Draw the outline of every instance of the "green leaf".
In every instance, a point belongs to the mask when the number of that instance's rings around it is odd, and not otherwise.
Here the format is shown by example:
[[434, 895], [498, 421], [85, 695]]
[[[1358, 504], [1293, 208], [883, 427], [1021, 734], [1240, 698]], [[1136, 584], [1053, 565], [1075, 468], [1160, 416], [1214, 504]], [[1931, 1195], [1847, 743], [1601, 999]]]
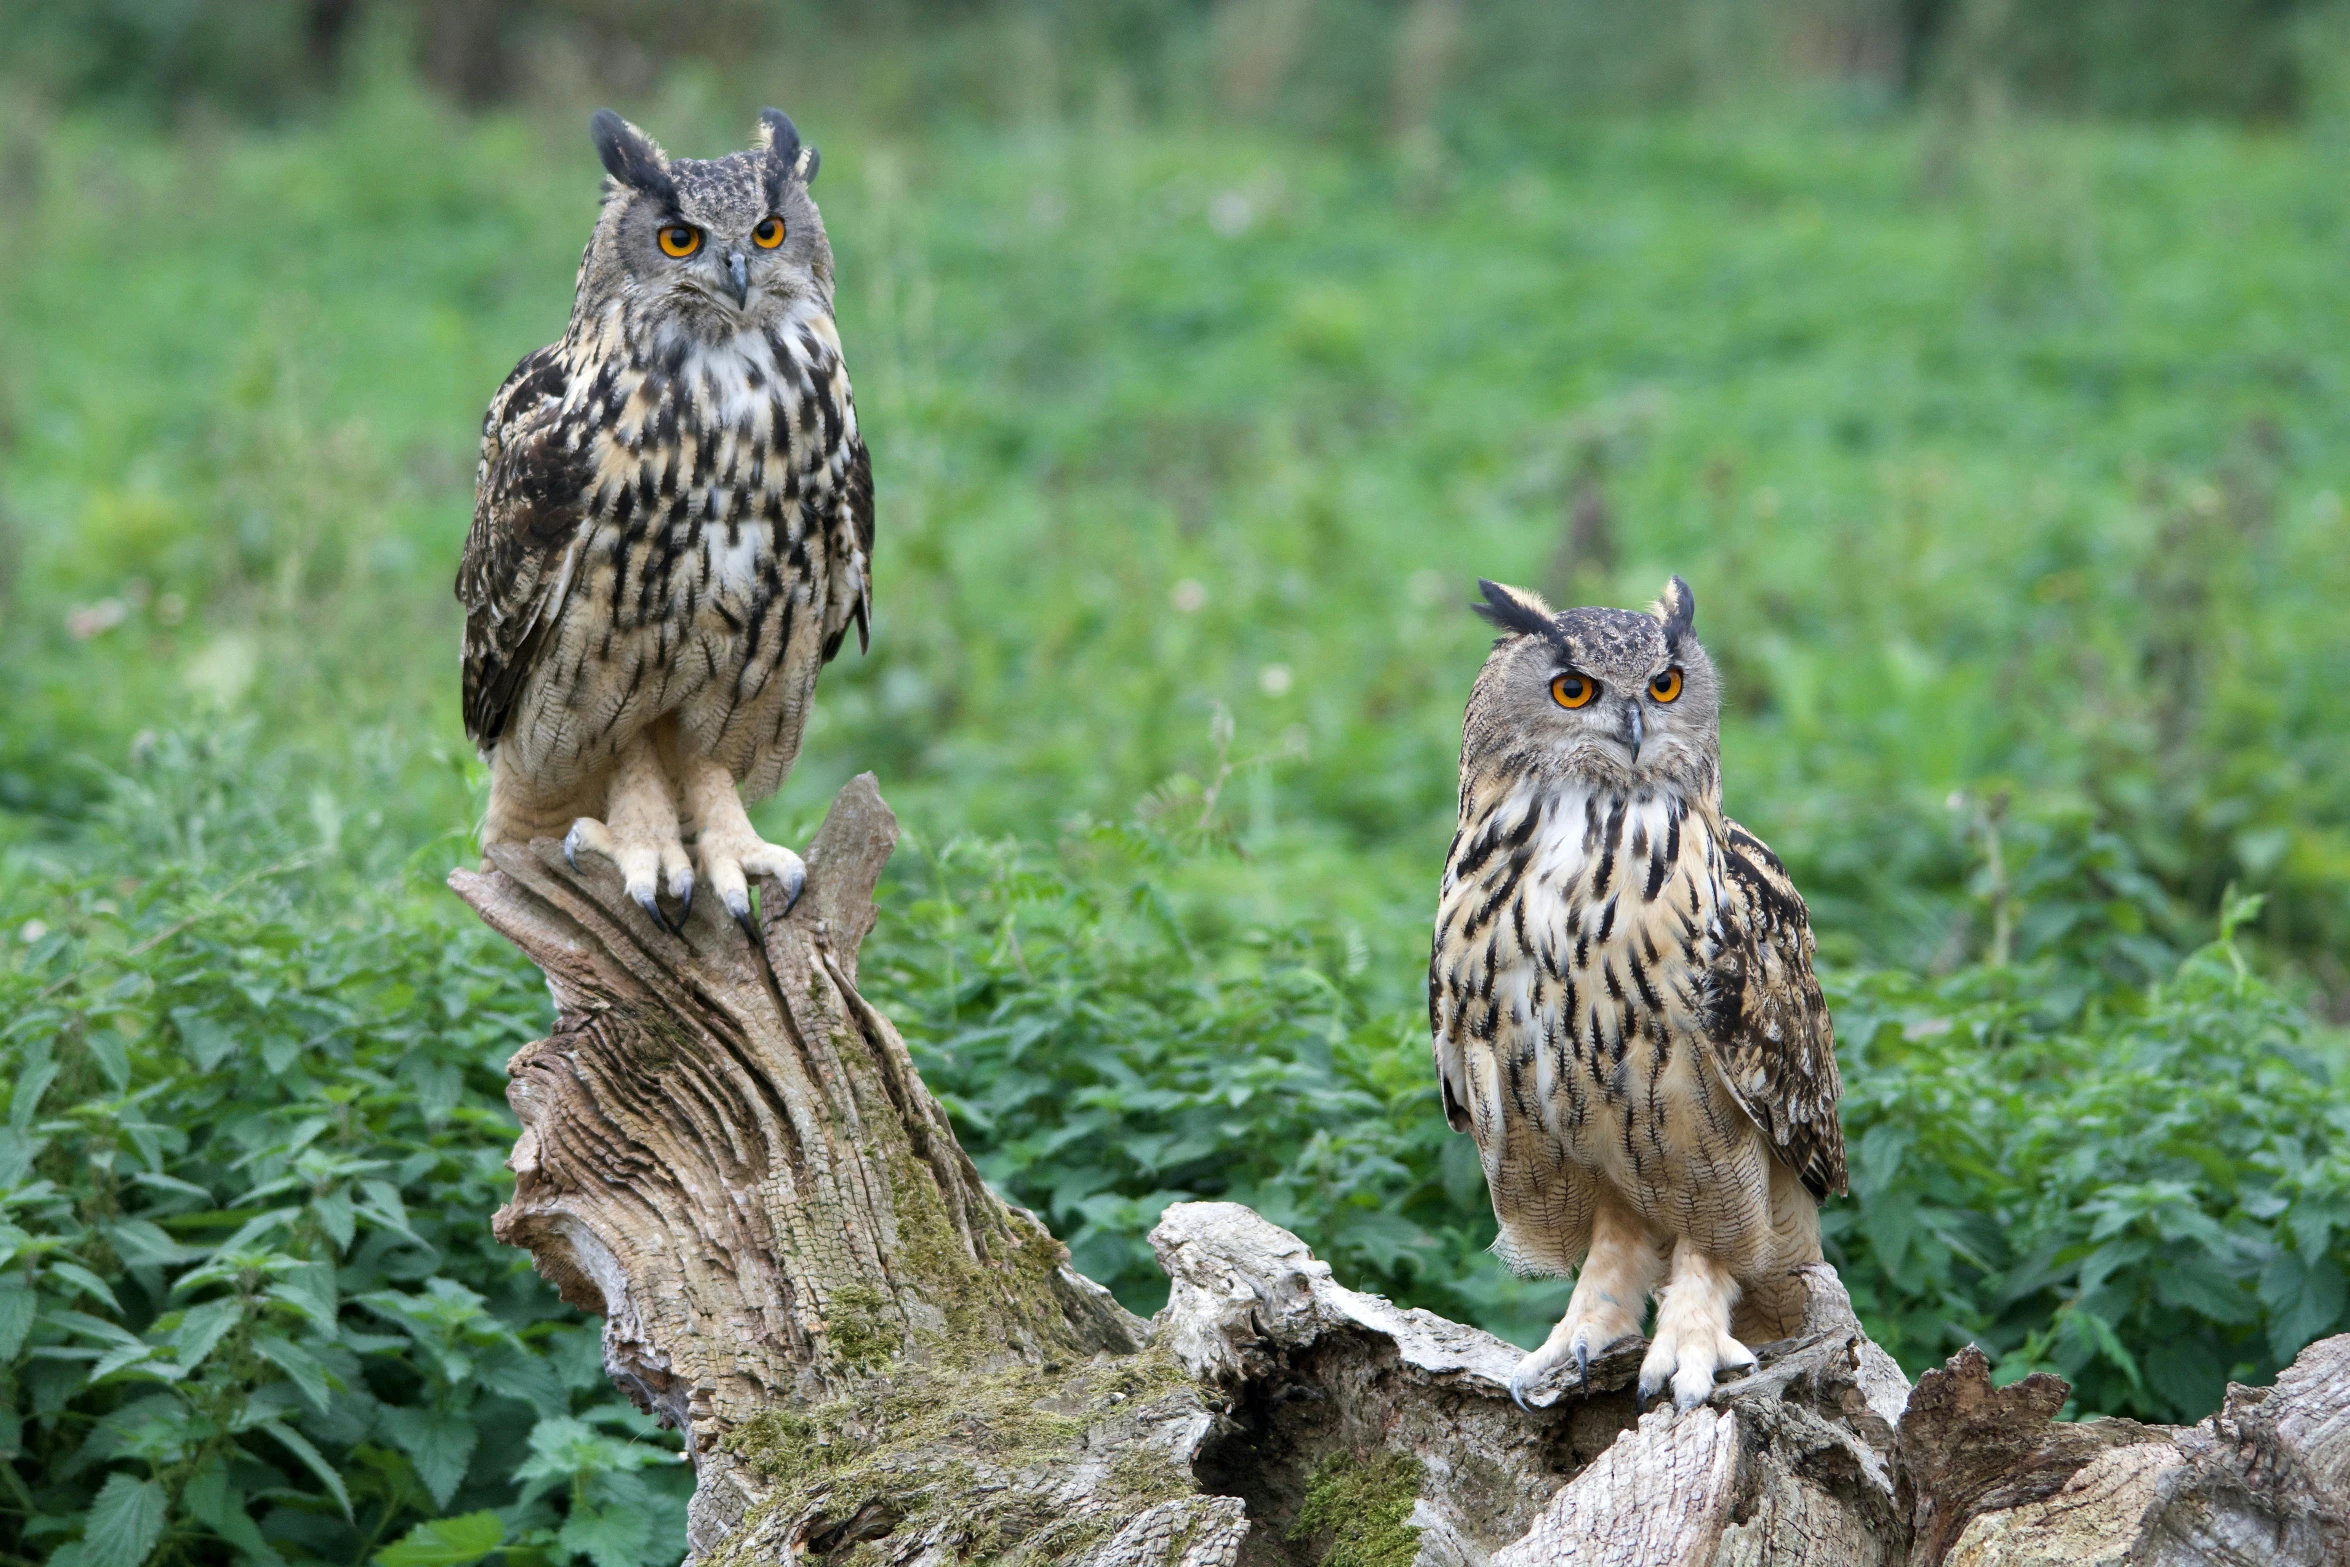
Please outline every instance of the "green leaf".
[[176, 1380], [181, 1373], [175, 1364], [167, 1361], [156, 1363], [159, 1347], [142, 1342], [121, 1343], [101, 1356], [91, 1367], [88, 1373], [89, 1381], [96, 1382], [132, 1366], [146, 1365], [155, 1374], [166, 1380]]
[[315, 1411], [324, 1415], [331, 1402], [333, 1379], [325, 1366], [306, 1349], [279, 1335], [267, 1334], [256, 1337], [252, 1346], [264, 1358], [285, 1372]]
[[312, 1199], [312, 1209], [339, 1250], [348, 1250], [356, 1234], [356, 1216], [353, 1202], [346, 1191], [338, 1190], [320, 1194]]
[[337, 1331], [338, 1320], [333, 1305], [314, 1290], [292, 1279], [274, 1283], [267, 1291], [267, 1297], [292, 1308], [322, 1332], [331, 1336]]
[[473, 1423], [466, 1415], [452, 1411], [407, 1407], [385, 1408], [381, 1417], [382, 1429], [409, 1457], [438, 1505], [446, 1506], [464, 1477], [478, 1437]]
[[2330, 1258], [2321, 1259], [2314, 1267], [2306, 1264], [2296, 1252], [2280, 1252], [2264, 1272], [2260, 1282], [2260, 1297], [2270, 1308], [2268, 1335], [2271, 1352], [2279, 1363], [2289, 1363], [2306, 1344], [2329, 1331], [2341, 1317], [2350, 1299], [2343, 1270]]
[[2254, 1322], [2260, 1314], [2254, 1298], [2232, 1281], [2209, 1270], [2209, 1264], [2180, 1263], [2166, 1268], [2154, 1275], [2154, 1291], [2157, 1298], [2168, 1304], [2192, 1311], [2215, 1321], [2232, 1325]]
[[111, 1028], [90, 1028], [80, 1038], [83, 1048], [116, 1092], [121, 1093], [129, 1086], [130, 1064], [127, 1044], [120, 1035]]
[[51, 1276], [71, 1283], [82, 1292], [119, 1312], [121, 1308], [110, 1286], [88, 1269], [77, 1263], [52, 1257], [46, 1264], [46, 1272]]
[[12, 1360], [20, 1350], [34, 1320], [38, 1303], [36, 1292], [24, 1285], [0, 1285], [0, 1362]]
[[168, 1496], [160, 1484], [118, 1472], [111, 1475], [90, 1507], [81, 1542], [83, 1567], [141, 1567], [162, 1536]]
[[347, 1521], [353, 1517], [349, 1494], [342, 1477], [307, 1439], [280, 1421], [262, 1421], [258, 1428], [266, 1432], [292, 1453], [319, 1479], [336, 1501]]
[[39, 1104], [60, 1069], [53, 1060], [44, 1059], [24, 1069], [9, 1100], [9, 1123], [12, 1130], [22, 1132], [30, 1126]]
[[234, 1296], [189, 1308], [171, 1337], [181, 1375], [186, 1375], [201, 1366], [222, 1339], [241, 1320], [244, 1304]]
[[173, 1008], [170, 1015], [180, 1038], [200, 1071], [210, 1072], [234, 1051], [238, 1042], [236, 1036], [227, 1028], [193, 1008], [184, 1006]]
[[283, 1567], [283, 1559], [267, 1541], [247, 1511], [243, 1493], [229, 1483], [226, 1466], [217, 1460], [188, 1482], [182, 1493], [182, 1502], [189, 1515], [239, 1550], [246, 1559], [263, 1567]]
[[377, 1567], [466, 1567], [498, 1549], [506, 1540], [506, 1526], [495, 1511], [485, 1510], [418, 1524], [395, 1543], [378, 1552], [374, 1560]]
[[529, 1402], [542, 1418], [566, 1414], [571, 1400], [553, 1364], [542, 1355], [534, 1354], [518, 1342], [508, 1341], [490, 1346], [478, 1359], [477, 1366], [482, 1386], [491, 1392]]
[[215, 1257], [242, 1250], [259, 1238], [278, 1229], [291, 1226], [299, 1217], [300, 1209], [292, 1207], [284, 1207], [261, 1213], [245, 1223], [233, 1234], [215, 1248]]
[[182, 1245], [175, 1241], [158, 1225], [144, 1219], [125, 1219], [112, 1224], [107, 1230], [108, 1237], [118, 1257], [128, 1266], [172, 1266], [194, 1261], [206, 1255], [202, 1249]]
[[559, 1545], [567, 1551], [586, 1555], [596, 1567], [638, 1567], [647, 1559], [652, 1542], [653, 1518], [648, 1510], [619, 1508], [600, 1509], [582, 1505], [574, 1508], [557, 1535]]
[[397, 1188], [389, 1182], [381, 1180], [369, 1180], [361, 1183], [361, 1189], [366, 1199], [359, 1210], [378, 1223], [420, 1246], [430, 1245], [411, 1228], [405, 1205]]

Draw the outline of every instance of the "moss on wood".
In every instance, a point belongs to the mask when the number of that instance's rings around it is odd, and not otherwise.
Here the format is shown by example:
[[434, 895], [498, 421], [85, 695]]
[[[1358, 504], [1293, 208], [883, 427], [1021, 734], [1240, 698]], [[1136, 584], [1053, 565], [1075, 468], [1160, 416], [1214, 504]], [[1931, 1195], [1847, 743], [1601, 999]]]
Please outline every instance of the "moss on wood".
[[[1164, 1410], [1168, 1399], [1197, 1405], [1198, 1393], [1169, 1353], [1154, 1347], [1134, 1355], [1091, 1360], [876, 1383], [858, 1393], [801, 1411], [769, 1411], [734, 1431], [722, 1444], [772, 1489], [750, 1519], [808, 1519], [810, 1536], [877, 1503], [902, 1516], [891, 1533], [935, 1535], [962, 1561], [1015, 1557], [1039, 1563], [1073, 1558], [1142, 1508], [1196, 1491], [1189, 1469], [1139, 1442], [1112, 1459], [1106, 1484], [1090, 1487], [1083, 1509], [1072, 1512], [1055, 1493], [1098, 1441], [1102, 1428]], [[737, 1538], [746, 1540], [759, 1531], [748, 1525]]]
[[1328, 1538], [1328, 1549], [1318, 1558], [1318, 1567], [1410, 1567], [1416, 1556], [1421, 1530], [1407, 1523], [1425, 1475], [1425, 1466], [1414, 1456], [1382, 1452], [1366, 1459], [1344, 1451], [1327, 1458], [1314, 1472], [1288, 1538], [1303, 1543]]

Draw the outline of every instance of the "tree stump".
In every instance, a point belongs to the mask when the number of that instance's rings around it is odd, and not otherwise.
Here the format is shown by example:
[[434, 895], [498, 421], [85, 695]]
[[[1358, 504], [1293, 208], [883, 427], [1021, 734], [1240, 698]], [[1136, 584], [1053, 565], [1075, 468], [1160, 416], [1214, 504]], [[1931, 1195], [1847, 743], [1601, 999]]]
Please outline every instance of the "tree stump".
[[2051, 1422], [2067, 1393], [2054, 1377], [1997, 1389], [1971, 1349], [1912, 1389], [1861, 1328], [1831, 1268], [1803, 1269], [1804, 1327], [1694, 1412], [1635, 1408], [1636, 1339], [1595, 1362], [1589, 1385], [1520, 1411], [1506, 1393], [1519, 1350], [1477, 1330], [1341, 1287], [1298, 1239], [1233, 1203], [1172, 1206], [1151, 1238], [1174, 1286], [1166, 1311], [1146, 1324], [1081, 1275], [1039, 1221], [986, 1188], [891, 1024], [857, 993], [857, 956], [897, 826], [867, 775], [845, 787], [809, 849], [807, 890], [788, 918], [767, 886], [756, 947], [707, 899], [675, 935], [652, 927], [605, 865], [569, 870], [553, 841], [493, 847], [485, 870], [452, 874], [454, 890], [545, 972], [558, 1014], [551, 1034], [510, 1061], [516, 1193], [492, 1223], [574, 1306], [603, 1315], [606, 1370], [639, 1405], [681, 1430], [698, 1475], [687, 1542], [698, 1561], [835, 1563], [1068, 1562], [1093, 1567], [1437, 1567], [1777, 1563], [1808, 1567], [2106, 1563], [2350, 1563], [2350, 1336], [2314, 1345], [2272, 1390], [2232, 1389], [2222, 1412], [2193, 1429]]

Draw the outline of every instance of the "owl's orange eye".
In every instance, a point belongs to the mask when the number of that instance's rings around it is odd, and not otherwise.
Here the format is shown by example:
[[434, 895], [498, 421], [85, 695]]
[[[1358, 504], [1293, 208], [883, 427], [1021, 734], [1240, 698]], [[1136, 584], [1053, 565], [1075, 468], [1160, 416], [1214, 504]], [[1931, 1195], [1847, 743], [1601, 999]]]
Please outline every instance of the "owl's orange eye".
[[757, 246], [764, 249], [776, 249], [785, 239], [786, 227], [781, 217], [770, 215], [762, 220], [753, 230], [752, 237]]
[[703, 243], [703, 236], [699, 230], [687, 225], [676, 224], [663, 226], [658, 232], [657, 239], [660, 247], [665, 254], [675, 258], [690, 257], [700, 249]]
[[1653, 678], [1650, 684], [1650, 694], [1658, 703], [1671, 703], [1677, 699], [1683, 688], [1683, 673], [1678, 667], [1667, 670]]
[[1555, 701], [1563, 708], [1577, 709], [1587, 705], [1595, 698], [1599, 690], [1597, 683], [1582, 675], [1570, 672], [1558, 675], [1551, 683], [1550, 690]]

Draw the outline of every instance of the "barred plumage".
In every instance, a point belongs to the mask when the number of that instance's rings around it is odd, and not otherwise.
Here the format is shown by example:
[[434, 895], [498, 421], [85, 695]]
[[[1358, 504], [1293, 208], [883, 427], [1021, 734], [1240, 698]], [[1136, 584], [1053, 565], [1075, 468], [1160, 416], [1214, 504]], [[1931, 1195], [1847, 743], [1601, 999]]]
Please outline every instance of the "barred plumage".
[[1566, 1320], [1520, 1368], [1516, 1391], [1640, 1328], [1648, 1296], [1668, 1277], [1642, 1382], [1644, 1395], [1669, 1382], [1683, 1407], [1705, 1395], [1717, 1366], [1752, 1360], [1731, 1331], [1777, 1337], [1802, 1297], [1790, 1270], [1819, 1256], [1816, 1202], [1845, 1186], [1832, 1030], [1811, 963], [1813, 943], [1803, 902], [1771, 851], [1720, 811], [1717, 678], [1692, 632], [1693, 598], [1676, 577], [1653, 614], [1582, 608], [1555, 615], [1534, 596], [1486, 583], [1488, 616], [1506, 631], [1481, 672], [1465, 718], [1458, 828], [1443, 877], [1430, 969], [1430, 1017], [1444, 1110], [1452, 1127], [1476, 1135], [1500, 1231], [1497, 1250], [1525, 1271], [1579, 1273]]
[[868, 631], [874, 503], [870, 467], [832, 314], [832, 259], [808, 186], [818, 161], [783, 114], [765, 110], [753, 150], [713, 161], [669, 160], [649, 138], [605, 110], [593, 125], [609, 178], [602, 213], [582, 261], [573, 315], [562, 341], [527, 356], [494, 397], [485, 422], [476, 511], [456, 586], [469, 614], [464, 647], [464, 720], [493, 772], [484, 844], [566, 831], [566, 847], [612, 857], [650, 917], [665, 923], [659, 888], [689, 909], [697, 874], [748, 929], [747, 875], [774, 874], [796, 895], [798, 856], [756, 838], [741, 803], [773, 792], [795, 759], [816, 675], [854, 624], [862, 647]]

